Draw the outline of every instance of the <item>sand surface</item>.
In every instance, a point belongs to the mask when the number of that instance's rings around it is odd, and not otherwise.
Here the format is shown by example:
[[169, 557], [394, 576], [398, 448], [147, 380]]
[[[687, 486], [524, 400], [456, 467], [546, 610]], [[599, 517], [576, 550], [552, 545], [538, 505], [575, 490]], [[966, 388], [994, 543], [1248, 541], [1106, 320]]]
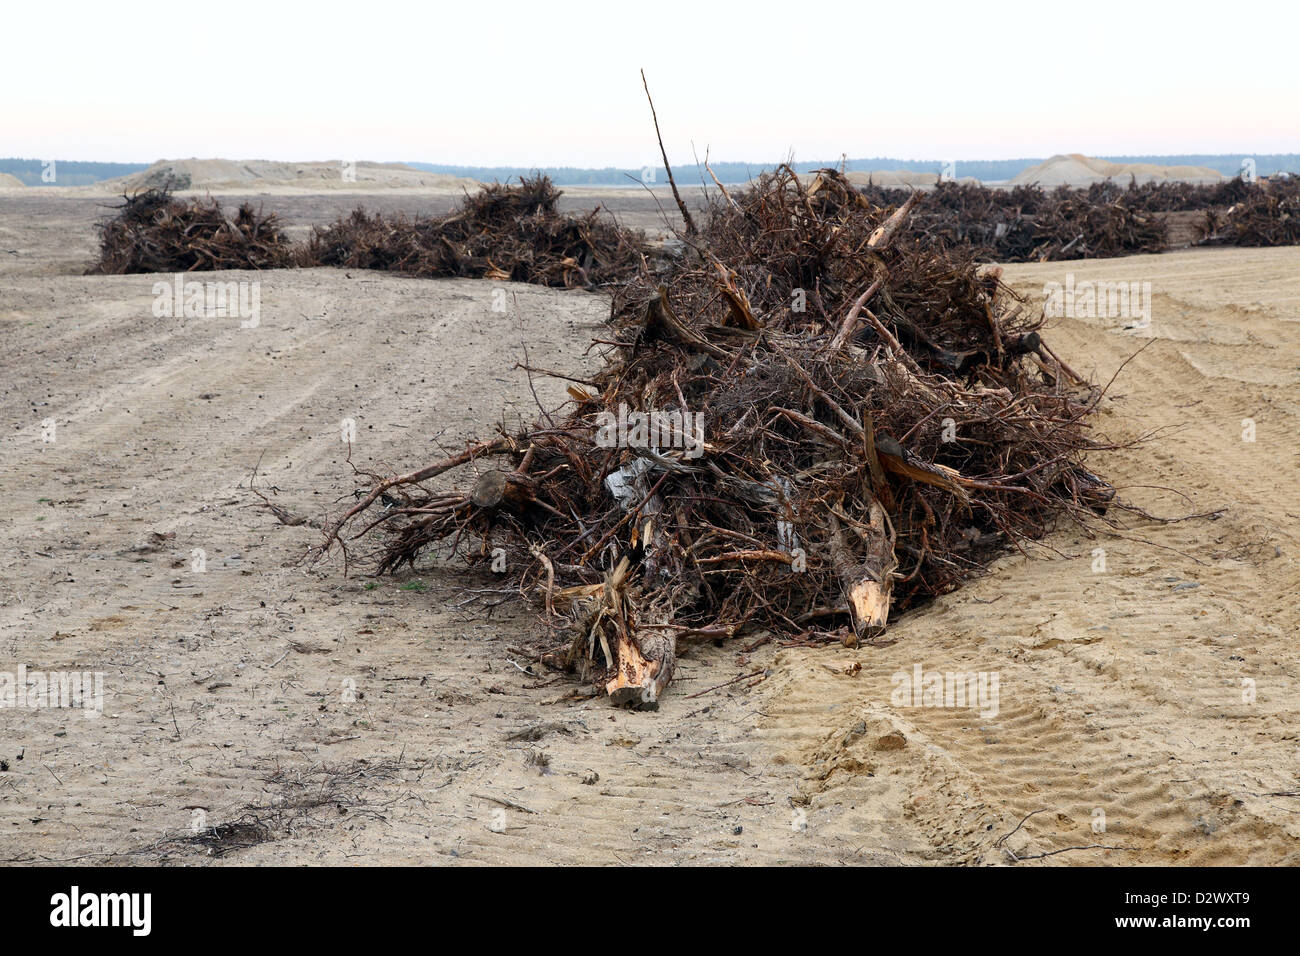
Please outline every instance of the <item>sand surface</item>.
[[[593, 361], [582, 352], [609, 306], [595, 295], [510, 285], [507, 313], [493, 312], [492, 282], [416, 280], [340, 269], [204, 275], [261, 282], [262, 322], [154, 318], [151, 276], [87, 277], [95, 201], [0, 198], [0, 484], [0, 669], [103, 671], [105, 715], [94, 721], [73, 710], [0, 710], [0, 859], [216, 863], [771, 863], [1300, 863], [1297, 610], [1300, 377], [1300, 250], [1202, 250], [1120, 260], [1009, 266], [1007, 277], [1040, 300], [1045, 281], [1151, 281], [1152, 327], [1126, 331], [1122, 319], [1053, 319], [1048, 341], [1079, 371], [1106, 380], [1141, 346], [1103, 402], [1098, 427], [1118, 439], [1154, 438], [1095, 461], [1129, 499], [1160, 515], [1217, 514], [1173, 523], [1137, 522], [1120, 534], [1065, 531], [890, 627], [890, 646], [841, 650], [709, 647], [688, 654], [659, 713], [620, 713], [600, 700], [572, 700], [575, 684], [531, 669], [519, 651], [534, 624], [530, 608], [434, 564], [393, 581], [293, 562], [320, 534], [309, 522], [350, 499], [354, 485], [339, 422], [356, 420], [352, 464], [377, 471], [415, 467], [500, 422], [535, 414], [519, 360], [578, 374]], [[891, 675], [914, 668], [999, 674], [998, 713], [892, 705]], [[298, 230], [338, 197], [273, 198]], [[247, 490], [260, 459], [259, 486], [306, 524], [282, 525]], [[559, 383], [537, 381], [542, 402], [559, 401]], [[57, 420], [57, 441], [41, 441], [45, 418]], [[1241, 440], [1244, 418], [1256, 423], [1255, 442]], [[206, 571], [191, 570], [195, 548], [206, 552]], [[654, 215], [630, 197], [627, 217]], [[709, 689], [759, 670], [766, 678]]]

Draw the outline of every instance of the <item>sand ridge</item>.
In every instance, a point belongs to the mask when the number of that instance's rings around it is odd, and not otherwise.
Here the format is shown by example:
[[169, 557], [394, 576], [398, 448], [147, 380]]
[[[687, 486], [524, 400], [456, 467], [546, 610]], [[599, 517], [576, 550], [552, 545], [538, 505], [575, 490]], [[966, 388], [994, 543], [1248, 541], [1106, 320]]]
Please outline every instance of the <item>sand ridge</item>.
[[328, 192], [361, 193], [397, 190], [459, 194], [466, 189], [473, 190], [480, 185], [476, 180], [419, 170], [405, 164], [342, 160], [298, 162], [190, 158], [157, 161], [146, 170], [83, 187], [73, 187], [87, 193], [104, 193], [114, 195], [161, 187], [170, 182], [176, 192], [209, 192], [216, 194], [243, 192], [290, 194], [297, 192]]

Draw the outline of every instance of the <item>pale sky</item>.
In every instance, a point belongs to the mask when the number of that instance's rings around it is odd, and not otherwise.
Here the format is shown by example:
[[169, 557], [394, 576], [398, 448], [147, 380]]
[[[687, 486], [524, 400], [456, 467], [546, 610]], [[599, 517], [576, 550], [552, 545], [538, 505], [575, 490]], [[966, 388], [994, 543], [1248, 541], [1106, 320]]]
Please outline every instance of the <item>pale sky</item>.
[[672, 162], [687, 165], [694, 147], [718, 160], [769, 162], [793, 153], [800, 160], [885, 156], [909, 159], [993, 159], [1082, 152], [1090, 155], [1300, 152], [1300, 87], [1295, 46], [1300, 9], [1294, 2], [1222, 4], [1102, 2], [866, 3], [564, 2], [275, 4], [271, 2], [79, 2], [6, 6], [0, 55], [0, 156], [138, 162], [191, 156], [291, 160], [355, 159], [481, 165], [647, 166], [660, 162], [638, 70], [645, 67]]

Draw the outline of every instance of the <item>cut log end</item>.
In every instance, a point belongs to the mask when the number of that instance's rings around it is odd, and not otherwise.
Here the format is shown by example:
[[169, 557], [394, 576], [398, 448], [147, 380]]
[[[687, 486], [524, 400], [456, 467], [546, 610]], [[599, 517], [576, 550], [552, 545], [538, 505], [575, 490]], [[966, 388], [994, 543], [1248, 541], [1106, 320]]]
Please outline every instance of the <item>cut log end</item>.
[[883, 633], [887, 625], [892, 597], [892, 579], [886, 576], [885, 581], [863, 580], [857, 582], [848, 591], [849, 604], [855, 626], [856, 635], [860, 638], [872, 639]]
[[877, 500], [872, 498], [867, 501], [868, 522], [853, 522], [852, 528], [860, 543], [860, 556], [851, 549], [840, 520], [833, 510], [830, 519], [832, 557], [846, 596], [853, 627], [845, 643], [852, 647], [863, 639], [873, 639], [883, 633], [887, 625], [892, 597], [893, 572], [897, 565], [892, 537], [887, 531], [885, 512]]
[[656, 634], [647, 636], [640, 641], [623, 631], [618, 638], [616, 673], [606, 684], [606, 691], [615, 706], [629, 706], [641, 710], [657, 710], [659, 698], [671, 679], [675, 665], [674, 639]]
[[520, 510], [534, 499], [533, 490], [527, 478], [517, 473], [495, 470], [486, 472], [479, 477], [471, 494], [471, 502], [478, 508], [507, 508], [513, 510]]

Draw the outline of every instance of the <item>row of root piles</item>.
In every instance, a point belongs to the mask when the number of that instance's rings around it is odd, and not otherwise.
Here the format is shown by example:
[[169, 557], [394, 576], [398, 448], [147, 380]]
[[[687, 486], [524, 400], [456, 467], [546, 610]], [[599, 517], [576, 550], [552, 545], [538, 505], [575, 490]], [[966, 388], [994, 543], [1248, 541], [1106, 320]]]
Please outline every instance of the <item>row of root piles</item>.
[[[476, 277], [570, 288], [609, 288], [635, 277], [651, 250], [643, 236], [623, 229], [599, 209], [577, 216], [559, 213], [557, 204], [562, 193], [540, 174], [510, 185], [492, 184], [469, 196], [448, 215], [423, 217], [374, 213], [361, 208], [325, 227], [315, 227], [306, 243], [290, 243], [273, 214], [263, 214], [246, 203], [230, 218], [214, 199], [175, 199], [165, 187], [127, 197], [116, 217], [99, 224], [101, 255], [91, 274], [113, 274], [327, 266], [390, 271], [422, 277]], [[1300, 244], [1300, 179], [1293, 177], [1248, 184], [1239, 179], [1203, 186], [1182, 183], [1096, 184], [1083, 190], [1060, 187], [1049, 192], [1033, 185], [1004, 190], [966, 183], [942, 183], [922, 196], [906, 226], [908, 234], [924, 242], [963, 248], [981, 262], [1009, 262], [1065, 260], [1158, 252], [1168, 247], [1167, 213], [1205, 210], [1199, 238], [1204, 243], [1261, 246]], [[874, 206], [902, 205], [912, 192], [869, 185], [860, 191]]]
[[[503, 566], [506, 580], [536, 598], [548, 627], [538, 658], [598, 681], [615, 702], [654, 706], [671, 678], [677, 653], [690, 642], [764, 630], [794, 640], [878, 641], [891, 615], [951, 590], [1007, 549], [1044, 535], [1063, 522], [1106, 512], [1114, 493], [1083, 461], [1088, 452], [1109, 446], [1091, 436], [1088, 419], [1099, 397], [1042, 342], [1037, 317], [1000, 281], [1000, 268], [981, 270], [971, 249], [939, 242], [911, 227], [917, 196], [898, 207], [878, 207], [831, 169], [803, 179], [784, 166], [740, 192], [716, 195], [684, 255], [657, 275], [643, 269], [616, 292], [603, 366], [591, 379], [568, 387], [571, 403], [523, 432], [496, 435], [406, 475], [372, 477], [360, 501], [328, 527], [322, 551], [371, 541], [381, 571], [394, 571], [441, 547], [458, 553], [473, 567]], [[632, 425], [638, 412], [660, 415], [649, 431]]]
[[216, 200], [177, 200], [165, 189], [149, 190], [127, 198], [116, 217], [100, 225], [101, 256], [91, 273], [108, 274], [325, 266], [391, 271], [420, 277], [467, 277], [517, 281], [567, 288], [594, 288], [629, 279], [640, 267], [647, 247], [641, 234], [625, 231], [598, 209], [581, 216], [562, 215], [556, 207], [561, 194], [547, 177], [538, 175], [512, 185], [494, 184], [466, 197], [455, 211], [443, 216], [409, 218], [401, 214], [388, 216], [361, 208], [327, 226], [314, 228], [305, 244], [287, 242], [273, 214], [263, 215], [245, 203], [233, 219], [227, 219]]

